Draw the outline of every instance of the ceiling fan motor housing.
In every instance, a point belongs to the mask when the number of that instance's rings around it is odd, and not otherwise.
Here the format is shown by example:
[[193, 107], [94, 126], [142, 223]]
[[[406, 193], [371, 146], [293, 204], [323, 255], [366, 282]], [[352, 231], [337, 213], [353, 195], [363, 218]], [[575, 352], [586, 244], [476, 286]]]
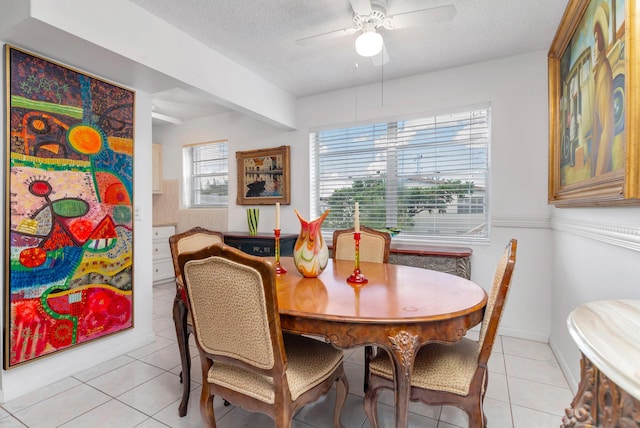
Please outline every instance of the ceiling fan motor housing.
[[379, 27], [383, 27], [387, 19], [384, 11], [377, 10], [373, 9], [370, 15], [354, 15], [353, 22], [356, 27], [363, 30], [375, 29]]

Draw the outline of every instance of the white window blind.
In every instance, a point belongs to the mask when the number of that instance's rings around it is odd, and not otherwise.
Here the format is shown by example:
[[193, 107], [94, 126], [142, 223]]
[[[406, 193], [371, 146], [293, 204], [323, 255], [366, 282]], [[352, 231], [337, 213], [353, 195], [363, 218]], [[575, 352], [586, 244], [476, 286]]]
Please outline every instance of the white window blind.
[[489, 174], [490, 107], [485, 106], [463, 111], [420, 118], [317, 131], [310, 134], [311, 154], [311, 211], [316, 217], [329, 208], [330, 214], [323, 223], [323, 230], [328, 231], [352, 227], [354, 202], [359, 202], [361, 224], [378, 229], [390, 231], [408, 239], [432, 238], [443, 241], [486, 239], [488, 234], [488, 201], [487, 186]]
[[228, 205], [228, 142], [223, 140], [188, 146], [183, 147], [185, 171], [185, 195], [189, 199], [185, 201], [188, 207], [212, 207]]

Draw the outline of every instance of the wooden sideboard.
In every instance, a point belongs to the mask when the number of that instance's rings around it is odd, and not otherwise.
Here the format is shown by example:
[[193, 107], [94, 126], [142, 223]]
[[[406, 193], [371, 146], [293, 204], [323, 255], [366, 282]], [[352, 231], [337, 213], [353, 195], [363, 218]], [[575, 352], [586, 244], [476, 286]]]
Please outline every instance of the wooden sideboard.
[[567, 320], [568, 329], [581, 352], [581, 378], [579, 387], [570, 407], [566, 409], [562, 422], [562, 428], [594, 427], [617, 428], [640, 428], [640, 346], [640, 300], [607, 300], [583, 304], [572, 311]]
[[472, 249], [464, 247], [434, 246], [424, 246], [419, 249], [390, 249], [389, 263], [423, 268], [452, 274], [466, 279], [470, 279], [471, 273], [471, 265], [470, 258], [472, 254]]
[[[464, 247], [434, 246], [423, 246], [419, 250], [399, 249], [390, 249], [389, 263], [425, 268], [452, 274], [469, 279], [471, 275], [471, 265], [470, 258], [472, 254], [472, 249]], [[260, 234], [252, 236], [245, 232], [225, 232], [224, 237], [225, 244], [229, 245], [247, 253], [258, 256], [275, 256], [275, 240], [273, 234]], [[292, 256], [297, 234], [288, 234], [282, 233], [280, 239], [280, 256]]]
[[389, 259], [390, 263], [406, 265], [450, 273], [470, 280], [471, 270], [471, 266], [470, 259], [473, 249], [462, 247], [432, 246], [425, 246], [418, 250], [391, 249]]
[[[246, 253], [258, 256], [275, 256], [275, 239], [273, 234], [259, 234], [255, 236], [251, 236], [247, 233], [239, 232], [226, 232], [224, 235], [224, 242], [228, 245], [237, 248]], [[288, 234], [282, 233], [280, 237], [280, 256], [292, 256], [295, 243], [298, 236], [297, 234]]]

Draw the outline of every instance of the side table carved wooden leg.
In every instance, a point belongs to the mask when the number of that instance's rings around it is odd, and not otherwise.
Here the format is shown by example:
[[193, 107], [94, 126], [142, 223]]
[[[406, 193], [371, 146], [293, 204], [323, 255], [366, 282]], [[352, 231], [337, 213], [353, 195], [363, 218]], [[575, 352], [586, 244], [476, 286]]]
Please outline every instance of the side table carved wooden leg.
[[571, 407], [565, 409], [565, 415], [562, 421], [562, 427], [567, 428], [590, 427], [595, 421], [595, 402], [597, 383], [597, 368], [588, 360], [583, 355], [580, 361], [581, 369], [581, 380], [578, 391], [571, 404]]
[[618, 424], [619, 409], [618, 404], [620, 400], [619, 388], [614, 384], [601, 372], [599, 372], [598, 377], [597, 400], [598, 400], [597, 411], [597, 423], [604, 428], [617, 428], [622, 426]]
[[583, 354], [581, 360], [581, 380], [578, 391], [572, 402], [571, 407], [566, 409], [562, 422], [562, 428], [589, 428], [593, 427], [604, 428], [640, 428], [640, 402], [616, 385], [593, 365]]
[[620, 427], [640, 427], [640, 403], [636, 399], [629, 395], [626, 391], [622, 390], [620, 396], [620, 409], [621, 413], [620, 418]]

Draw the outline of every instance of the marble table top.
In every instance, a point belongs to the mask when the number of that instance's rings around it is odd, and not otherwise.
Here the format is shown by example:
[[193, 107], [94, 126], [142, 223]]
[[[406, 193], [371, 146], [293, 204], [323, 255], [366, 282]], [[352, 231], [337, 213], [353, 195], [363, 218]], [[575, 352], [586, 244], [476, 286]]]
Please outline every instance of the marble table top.
[[567, 322], [569, 331], [581, 352], [605, 375], [613, 382], [640, 401], [640, 300], [605, 300], [586, 303], [575, 308], [568, 317]]

